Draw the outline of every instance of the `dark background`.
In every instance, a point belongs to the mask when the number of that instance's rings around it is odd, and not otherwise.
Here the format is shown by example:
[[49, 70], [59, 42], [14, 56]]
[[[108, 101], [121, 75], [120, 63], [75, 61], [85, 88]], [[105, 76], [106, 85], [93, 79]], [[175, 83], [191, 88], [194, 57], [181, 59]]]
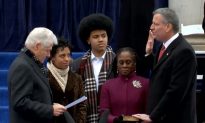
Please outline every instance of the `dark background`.
[[81, 19], [86, 16], [92, 13], [103, 13], [108, 16], [113, 20], [114, 24], [115, 31], [112, 39], [110, 43], [114, 50], [118, 49], [119, 47], [126, 46], [131, 46], [135, 48], [141, 55], [144, 50], [144, 46], [146, 42], [147, 34], [148, 29], [151, 22], [152, 15], [152, 11], [156, 8], [164, 6], [168, 6], [168, 0], [0, 0], [0, 51], [2, 52], [19, 51], [23, 46], [25, 39], [28, 34], [33, 28], [41, 26], [46, 27], [52, 30], [57, 36], [66, 38], [71, 41], [74, 46], [74, 51], [86, 51], [87, 47], [82, 44], [78, 37], [77, 33], [78, 29], [78, 25]]
[[71, 42], [74, 47], [73, 52], [84, 52], [89, 48], [83, 44], [78, 37], [78, 26], [81, 19], [86, 16], [92, 13], [102, 13], [108, 16], [113, 20], [114, 26], [114, 34], [109, 43], [112, 47], [114, 51], [122, 47], [128, 46], [134, 48], [139, 56], [139, 63], [137, 67], [138, 74], [149, 78], [149, 66], [140, 61], [144, 58], [145, 50], [145, 45], [147, 40], [149, 29], [152, 19], [152, 11], [157, 8], [162, 7], [168, 7], [168, 0], [0, 0], [0, 52], [18, 52], [24, 45], [25, 40], [28, 34], [33, 28], [41, 26], [46, 27], [50, 29], [59, 37], [63, 37]]

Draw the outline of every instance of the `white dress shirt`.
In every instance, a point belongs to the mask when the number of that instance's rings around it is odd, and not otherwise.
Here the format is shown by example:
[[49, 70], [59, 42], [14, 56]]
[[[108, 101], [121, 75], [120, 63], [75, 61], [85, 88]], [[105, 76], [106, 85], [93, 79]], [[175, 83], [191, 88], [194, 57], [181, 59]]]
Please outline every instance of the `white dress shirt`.
[[95, 57], [95, 56], [91, 51], [91, 56], [92, 66], [95, 78], [97, 90], [98, 91], [99, 82], [98, 77], [102, 66], [103, 62], [106, 52], [100, 57]]
[[166, 50], [167, 48], [179, 35], [179, 33], [177, 33], [168, 40], [164, 43], [163, 44], [165, 47]]

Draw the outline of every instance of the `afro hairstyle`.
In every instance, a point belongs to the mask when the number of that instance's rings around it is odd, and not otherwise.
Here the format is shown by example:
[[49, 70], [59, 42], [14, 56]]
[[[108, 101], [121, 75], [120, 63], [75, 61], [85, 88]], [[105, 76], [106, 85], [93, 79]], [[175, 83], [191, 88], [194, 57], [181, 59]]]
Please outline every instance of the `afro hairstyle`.
[[87, 40], [89, 37], [91, 32], [95, 30], [105, 30], [108, 36], [108, 41], [111, 38], [113, 30], [113, 25], [112, 21], [109, 17], [99, 13], [94, 13], [96, 14], [92, 14], [83, 18], [80, 23], [79, 26], [79, 33], [78, 31], [80, 39], [80, 40], [87, 44]]

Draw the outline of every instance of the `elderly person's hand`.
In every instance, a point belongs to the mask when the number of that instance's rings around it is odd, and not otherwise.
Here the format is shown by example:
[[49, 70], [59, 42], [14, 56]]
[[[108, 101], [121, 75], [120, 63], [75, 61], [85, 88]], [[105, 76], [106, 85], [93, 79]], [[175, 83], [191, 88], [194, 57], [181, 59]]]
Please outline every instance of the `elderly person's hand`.
[[59, 116], [63, 114], [66, 110], [66, 109], [63, 105], [56, 103], [54, 103], [53, 106], [53, 115], [55, 116]]

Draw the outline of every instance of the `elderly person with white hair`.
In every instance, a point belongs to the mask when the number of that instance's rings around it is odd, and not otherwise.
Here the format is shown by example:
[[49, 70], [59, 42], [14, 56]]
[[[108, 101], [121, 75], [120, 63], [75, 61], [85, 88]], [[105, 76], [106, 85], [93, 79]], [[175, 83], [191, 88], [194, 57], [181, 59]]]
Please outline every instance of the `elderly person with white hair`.
[[46, 74], [45, 68], [43, 64], [46, 58], [50, 56], [50, 52], [54, 44], [57, 44], [57, 39], [53, 32], [46, 28], [42, 27], [39, 27], [32, 30], [26, 39], [25, 46], [17, 57], [13, 62], [10, 67], [8, 77], [9, 100], [10, 118], [10, 123], [52, 123], [53, 119], [53, 116], [58, 116], [62, 114], [66, 111], [65, 106], [58, 104], [52, 102], [52, 95], [51, 91]]

